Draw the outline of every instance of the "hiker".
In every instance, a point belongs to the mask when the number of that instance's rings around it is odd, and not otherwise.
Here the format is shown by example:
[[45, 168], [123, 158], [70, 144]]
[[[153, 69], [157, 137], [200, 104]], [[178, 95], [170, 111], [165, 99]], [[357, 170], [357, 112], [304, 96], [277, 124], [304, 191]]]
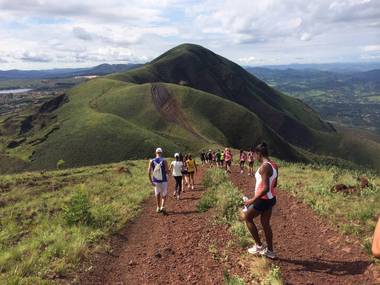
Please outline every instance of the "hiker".
[[214, 151], [212, 151], [212, 165], [215, 166], [216, 164], [216, 152]]
[[219, 149], [218, 149], [216, 153], [216, 164], [219, 168], [221, 165], [221, 153]]
[[[256, 243], [253, 247], [249, 248], [248, 252], [252, 254], [260, 254], [272, 259], [276, 258], [273, 248], [273, 235], [270, 223], [271, 216], [273, 207], [276, 203], [276, 190], [278, 175], [278, 167], [274, 162], [270, 160], [268, 150], [266, 143], [260, 143], [255, 149], [255, 153], [256, 159], [260, 162], [260, 166], [255, 174], [256, 182], [254, 197], [245, 201], [244, 203], [247, 208], [245, 215], [246, 224], [250, 232]], [[256, 226], [253, 219], [261, 215], [261, 222], [264, 232], [267, 244], [267, 249], [262, 243]]]
[[248, 176], [253, 176], [253, 172], [254, 160], [254, 151], [252, 150], [250, 151], [249, 151], [247, 156], [248, 164]]
[[200, 154], [202, 168], [204, 166], [206, 159], [206, 153], [202, 150]]
[[192, 155], [190, 154], [188, 154], [188, 158], [186, 162], [188, 170], [189, 178], [189, 188], [191, 187], [192, 190], [194, 190], [194, 186], [195, 184], [194, 179], [194, 175], [196, 171], [197, 173], [197, 167], [196, 163], [194, 159], [192, 159]]
[[231, 150], [228, 148], [226, 148], [224, 152], [224, 159], [226, 167], [226, 173], [231, 173], [231, 167], [233, 158]]
[[185, 192], [185, 186], [188, 187], [189, 187], [189, 181], [188, 170], [187, 163], [188, 157], [187, 155], [183, 156], [180, 153], [180, 159], [183, 163], [182, 172], [181, 170], [182, 176], [182, 192]]
[[373, 256], [380, 259], [380, 217], [379, 217], [375, 230], [373, 239], [372, 248], [372, 252]]
[[175, 182], [175, 190], [173, 195], [179, 200], [182, 189], [182, 175], [183, 163], [180, 159], [180, 157], [179, 153], [175, 153], [174, 156], [175, 160], [171, 162], [170, 169], [169, 169], [172, 173], [173, 178], [174, 176]]
[[221, 152], [220, 160], [220, 164], [223, 169], [224, 165], [224, 151]]
[[166, 201], [168, 183], [167, 177], [169, 174], [169, 169], [166, 160], [162, 156], [162, 152], [163, 154], [162, 148], [156, 148], [156, 157], [149, 161], [148, 170], [148, 176], [151, 183], [155, 188], [155, 193], [157, 205], [156, 213], [165, 212], [165, 199]]
[[240, 150], [240, 163], [239, 161], [240, 169], [240, 173], [242, 174], [244, 173], [244, 169], [246, 158], [246, 152], [244, 150]]
[[207, 154], [207, 160], [211, 168], [212, 166], [212, 151], [210, 148]]

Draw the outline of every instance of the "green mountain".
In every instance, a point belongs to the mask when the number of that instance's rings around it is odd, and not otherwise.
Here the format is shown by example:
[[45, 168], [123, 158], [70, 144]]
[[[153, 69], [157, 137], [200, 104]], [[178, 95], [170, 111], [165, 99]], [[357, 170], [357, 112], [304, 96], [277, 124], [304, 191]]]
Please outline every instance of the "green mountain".
[[150, 82], [164, 82], [184, 85], [210, 93], [237, 103], [243, 106], [254, 113], [260, 118], [271, 128], [290, 143], [304, 147], [313, 146], [312, 135], [309, 128], [330, 132], [334, 131], [330, 125], [322, 121], [317, 113], [300, 101], [285, 95], [271, 88], [238, 65], [198, 45], [184, 44], [170, 50], [143, 67], [124, 73], [110, 75], [109, 78], [140, 84]]
[[380, 144], [372, 140], [363, 143], [363, 139], [351, 138], [346, 131], [337, 131], [329, 124], [321, 120], [318, 114], [299, 100], [287, 96], [273, 89], [234, 63], [200, 46], [185, 44], [171, 50], [140, 68], [91, 80], [71, 89], [67, 93], [41, 106], [3, 119], [0, 123], [1, 141], [0, 162], [7, 161], [9, 166], [0, 170], [4, 172], [13, 170], [54, 168], [58, 160], [63, 159], [66, 166], [89, 165], [151, 156], [155, 146], [163, 146], [168, 156], [177, 151], [197, 152], [204, 147], [228, 145], [237, 148], [248, 148], [264, 139], [270, 144], [273, 154], [283, 159], [309, 161], [329, 156], [340, 159], [351, 160], [357, 163], [380, 169]]

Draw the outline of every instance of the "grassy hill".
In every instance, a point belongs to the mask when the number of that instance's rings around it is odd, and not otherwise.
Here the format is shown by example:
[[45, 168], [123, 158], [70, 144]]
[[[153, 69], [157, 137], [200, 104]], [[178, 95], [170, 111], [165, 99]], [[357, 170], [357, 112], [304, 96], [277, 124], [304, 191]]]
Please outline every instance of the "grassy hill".
[[333, 131], [332, 127], [321, 120], [318, 114], [300, 101], [282, 94], [271, 88], [238, 65], [198, 45], [184, 44], [170, 50], [143, 67], [124, 73], [109, 75], [108, 78], [141, 84], [149, 82], [165, 82], [184, 85], [208, 92], [237, 103], [250, 110], [287, 141], [296, 145], [307, 146], [311, 143], [306, 140], [298, 140], [300, 136], [306, 138], [310, 136], [310, 128], [325, 131]]
[[[180, 150], [196, 151], [211, 144], [217, 144], [248, 148], [254, 143], [265, 140], [277, 146], [275, 153], [282, 158], [291, 160], [302, 159], [301, 155], [269, 128], [253, 113], [239, 105], [205, 92], [183, 86], [163, 83], [157, 84], [135, 84], [103, 78], [99, 78], [85, 83], [71, 90], [67, 96], [67, 102], [46, 117], [34, 116], [30, 123], [32, 128], [26, 132], [26, 139], [18, 146], [7, 151], [13, 156], [30, 161], [30, 169], [54, 168], [58, 160], [63, 159], [66, 166], [89, 165], [151, 156], [155, 146], [162, 145], [168, 155]], [[14, 135], [20, 134], [25, 117], [7, 125], [3, 123], [4, 133], [15, 131]], [[49, 120], [44, 127], [44, 120]]]
[[148, 64], [130, 71], [93, 79], [70, 89], [67, 93], [48, 102], [15, 115], [0, 119], [0, 160], [4, 166], [0, 171], [7, 172], [23, 169], [54, 169], [58, 160], [64, 160], [66, 167], [89, 165], [149, 157], [156, 146], [162, 146], [169, 156], [178, 151], [195, 152], [211, 145], [229, 146], [247, 149], [263, 140], [269, 142], [273, 154], [282, 159], [296, 161], [308, 161], [323, 160], [327, 155], [330, 160], [348, 161], [380, 170], [380, 143], [369, 138], [357, 137], [346, 131], [338, 131], [329, 124], [321, 120], [316, 112], [300, 101], [276, 91], [234, 63], [200, 46], [185, 44], [172, 49]]

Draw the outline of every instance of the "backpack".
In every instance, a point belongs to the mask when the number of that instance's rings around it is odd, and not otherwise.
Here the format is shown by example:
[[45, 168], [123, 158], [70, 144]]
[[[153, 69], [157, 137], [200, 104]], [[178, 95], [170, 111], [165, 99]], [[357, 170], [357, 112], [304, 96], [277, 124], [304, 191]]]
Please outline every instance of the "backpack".
[[[163, 180], [162, 168], [163, 160], [159, 163], [156, 163], [153, 170], [153, 176], [155, 179], [160, 181]], [[152, 161], [153, 163], [154, 165], [154, 161]]]

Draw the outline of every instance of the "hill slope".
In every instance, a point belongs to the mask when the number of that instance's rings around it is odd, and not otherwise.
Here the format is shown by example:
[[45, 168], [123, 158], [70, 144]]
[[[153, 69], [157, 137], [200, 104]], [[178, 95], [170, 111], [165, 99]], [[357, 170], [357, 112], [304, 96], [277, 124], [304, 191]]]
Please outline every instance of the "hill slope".
[[151, 156], [152, 150], [159, 145], [164, 147], [167, 155], [179, 151], [189, 151], [196, 152], [211, 145], [229, 145], [236, 148], [248, 148], [262, 140], [269, 142], [273, 154], [283, 159], [308, 161], [321, 159], [320, 155], [352, 161], [363, 165], [380, 169], [380, 144], [376, 141], [353, 137], [351, 133], [341, 131], [337, 132], [331, 125], [322, 121], [314, 111], [300, 101], [276, 91], [237, 65], [199, 46], [186, 44], [173, 49], [141, 68], [88, 81], [72, 89], [68, 93], [45, 104], [36, 110], [31, 110], [0, 120], [0, 146], [0, 160], [12, 161], [13, 169], [28, 168], [37, 169], [54, 167], [58, 160], [63, 159], [67, 166], [76, 166], [96, 164]]
[[182, 84], [211, 93], [239, 104], [253, 112], [264, 121], [270, 127], [289, 142], [304, 147], [312, 146], [312, 141], [307, 140], [311, 135], [309, 128], [329, 132], [333, 131], [332, 127], [321, 120], [316, 112], [298, 100], [282, 94], [271, 88], [266, 84], [258, 79], [236, 64], [200, 46], [189, 44], [184, 44], [170, 50], [143, 67], [124, 73], [110, 75], [109, 78], [140, 84], [150, 82], [165, 82], [177, 84]]
[[[27, 137], [18, 144], [14, 141], [16, 146], [9, 151], [16, 156], [22, 155], [31, 160], [31, 169], [53, 168], [58, 160], [63, 159], [68, 166], [88, 165], [149, 156], [154, 148], [159, 145], [164, 146], [168, 155], [180, 150], [195, 151], [213, 144], [218, 144], [249, 148], [254, 143], [265, 140], [277, 146], [275, 154], [285, 159], [298, 160], [303, 157], [272, 130], [265, 125], [254, 113], [239, 105], [211, 94], [188, 87], [162, 83], [133, 84], [104, 78], [99, 78], [87, 82], [71, 90], [66, 98], [68, 102], [49, 114], [52, 119], [46, 123], [46, 117], [41, 117], [41, 107], [39, 111], [40, 116], [34, 116], [29, 123], [31, 127], [21, 136], [19, 128], [25, 125], [25, 119], [7, 126], [9, 131], [16, 130], [17, 137]], [[7, 130], [5, 123], [3, 131]]]

